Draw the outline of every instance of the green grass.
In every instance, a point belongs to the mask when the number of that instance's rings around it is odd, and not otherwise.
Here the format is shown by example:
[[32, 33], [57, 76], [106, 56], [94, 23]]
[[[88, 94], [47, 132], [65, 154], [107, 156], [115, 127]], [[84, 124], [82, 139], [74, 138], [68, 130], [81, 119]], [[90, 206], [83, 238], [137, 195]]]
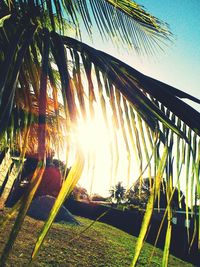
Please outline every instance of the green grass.
[[[79, 233], [89, 225], [92, 221], [78, 217], [76, 218], [81, 222], [81, 226], [74, 226], [67, 224], [62, 224], [54, 223], [48, 235], [36, 260], [31, 266], [38, 266], [71, 267], [125, 267], [130, 265], [133, 256], [136, 238], [113, 227], [102, 223], [97, 222], [77, 239], [71, 242], [68, 242], [79, 235]], [[38, 234], [43, 224], [44, 223], [27, 217], [8, 261], [7, 266], [19, 267], [24, 266], [30, 266], [29, 261], [32, 250]], [[148, 262], [153, 247], [149, 244], [145, 244], [138, 266], [148, 266]], [[0, 253], [2, 252], [9, 230], [13, 224], [14, 220], [11, 220], [0, 233]], [[152, 267], [161, 266], [162, 256], [162, 252], [160, 249], [156, 249], [156, 251], [149, 266]], [[193, 266], [170, 255], [169, 267], [175, 266], [180, 267]]]

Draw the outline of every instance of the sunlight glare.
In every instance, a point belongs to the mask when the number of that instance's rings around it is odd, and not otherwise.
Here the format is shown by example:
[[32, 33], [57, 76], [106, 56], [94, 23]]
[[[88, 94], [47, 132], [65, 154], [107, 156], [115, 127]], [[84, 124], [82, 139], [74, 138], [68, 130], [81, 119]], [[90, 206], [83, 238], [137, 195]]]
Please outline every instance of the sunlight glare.
[[84, 123], [85, 122], [80, 122], [78, 125], [78, 141], [80, 144], [84, 152], [87, 153], [93, 151], [97, 154], [102, 153], [106, 148], [109, 144], [110, 137], [109, 132], [106, 128], [103, 122], [100, 119], [99, 121], [95, 120], [95, 121], [88, 122]]
[[109, 185], [111, 177], [110, 173], [111, 165], [110, 166], [111, 159], [110, 150], [111, 134], [108, 129], [107, 129], [103, 120], [99, 118], [95, 120], [84, 122], [83, 121], [78, 123], [78, 141], [83, 150], [84, 154], [87, 159], [88, 163], [84, 170], [83, 174], [79, 183], [86, 188], [90, 194], [96, 192], [101, 192], [102, 194], [106, 194], [109, 192], [105, 192], [105, 188], [109, 189]]

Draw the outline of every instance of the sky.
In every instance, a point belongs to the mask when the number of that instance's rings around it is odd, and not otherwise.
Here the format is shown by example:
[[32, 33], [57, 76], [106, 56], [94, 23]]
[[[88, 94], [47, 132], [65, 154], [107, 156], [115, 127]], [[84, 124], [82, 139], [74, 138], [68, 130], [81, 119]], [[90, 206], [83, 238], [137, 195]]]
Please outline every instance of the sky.
[[[115, 49], [112, 43], [103, 43], [96, 32], [94, 38], [95, 41], [92, 45], [88, 40], [83, 38], [83, 41], [98, 49], [113, 55], [123, 61], [145, 74], [162, 81], [188, 93], [200, 99], [200, 17], [200, 0], [161, 0], [157, 1], [149, 0], [138, 0], [137, 3], [143, 5], [151, 14], [168, 23], [173, 34], [173, 42], [168, 43], [168, 47], [165, 47], [164, 52], [159, 52], [155, 58], [142, 58], [137, 56], [129, 51], [120, 49]], [[102, 192], [108, 192], [108, 183], [102, 178], [106, 176], [103, 172], [99, 176], [100, 178], [95, 179], [97, 183], [94, 182], [94, 192], [104, 193]], [[200, 112], [200, 105], [195, 104], [188, 102], [190, 104]], [[98, 172], [103, 169], [100, 165]], [[97, 135], [96, 131], [94, 135]], [[102, 163], [104, 167], [105, 163]]]

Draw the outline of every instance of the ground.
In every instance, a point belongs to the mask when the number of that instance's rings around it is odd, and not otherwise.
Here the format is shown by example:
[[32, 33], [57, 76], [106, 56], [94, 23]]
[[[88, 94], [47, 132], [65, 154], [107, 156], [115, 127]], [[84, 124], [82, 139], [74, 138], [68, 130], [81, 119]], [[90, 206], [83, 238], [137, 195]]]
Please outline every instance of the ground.
[[[136, 238], [113, 227], [102, 223], [97, 222], [90, 228], [79, 236], [79, 233], [87, 227], [91, 222], [90, 220], [78, 217], [75, 217], [81, 222], [81, 226], [74, 226], [67, 224], [62, 224], [54, 223], [48, 235], [36, 260], [31, 266], [36, 267], [87, 267], [128, 267], [130, 264], [133, 256]], [[43, 224], [44, 223], [27, 217], [9, 259], [6, 266], [15, 267], [30, 266], [29, 261], [35, 240]], [[153, 248], [150, 244], [145, 244], [138, 266], [147, 266]], [[12, 219], [0, 233], [0, 253], [1, 253], [10, 229], [15, 219]], [[156, 249], [156, 251], [149, 266], [157, 267], [161, 265], [162, 256], [162, 252], [160, 249]], [[170, 256], [169, 266], [172, 267], [176, 266], [189, 267], [193, 265], [184, 262], [172, 256]]]

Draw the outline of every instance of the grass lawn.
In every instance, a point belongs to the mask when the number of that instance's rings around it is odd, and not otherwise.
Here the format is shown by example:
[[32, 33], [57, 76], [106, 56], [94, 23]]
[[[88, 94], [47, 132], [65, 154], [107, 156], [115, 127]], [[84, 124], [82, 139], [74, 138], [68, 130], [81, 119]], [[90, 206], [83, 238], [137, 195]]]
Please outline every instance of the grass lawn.
[[[69, 241], [78, 236], [79, 233], [91, 223], [91, 220], [78, 217], [76, 218], [81, 222], [81, 226], [74, 226], [67, 224], [62, 224], [54, 223], [35, 262], [30, 265], [33, 266], [76, 267], [124, 267], [129, 266], [133, 257], [136, 238], [124, 232], [106, 224], [97, 222], [89, 229], [74, 241], [70, 242]], [[24, 266], [30, 266], [29, 261], [30, 255], [32, 251], [34, 243], [39, 232], [44, 222], [34, 220], [29, 217], [27, 217], [22, 229], [14, 246], [13, 251], [9, 258], [7, 266], [19, 267]], [[148, 262], [153, 247], [149, 244], [145, 244], [138, 266], [148, 266]], [[11, 220], [0, 232], [0, 251], [1, 253], [9, 231], [14, 220]], [[156, 248], [156, 251], [149, 266], [152, 267], [161, 266], [162, 256], [162, 250]], [[170, 255], [169, 267], [175, 266], [179, 267], [194, 266], [184, 262]]]

